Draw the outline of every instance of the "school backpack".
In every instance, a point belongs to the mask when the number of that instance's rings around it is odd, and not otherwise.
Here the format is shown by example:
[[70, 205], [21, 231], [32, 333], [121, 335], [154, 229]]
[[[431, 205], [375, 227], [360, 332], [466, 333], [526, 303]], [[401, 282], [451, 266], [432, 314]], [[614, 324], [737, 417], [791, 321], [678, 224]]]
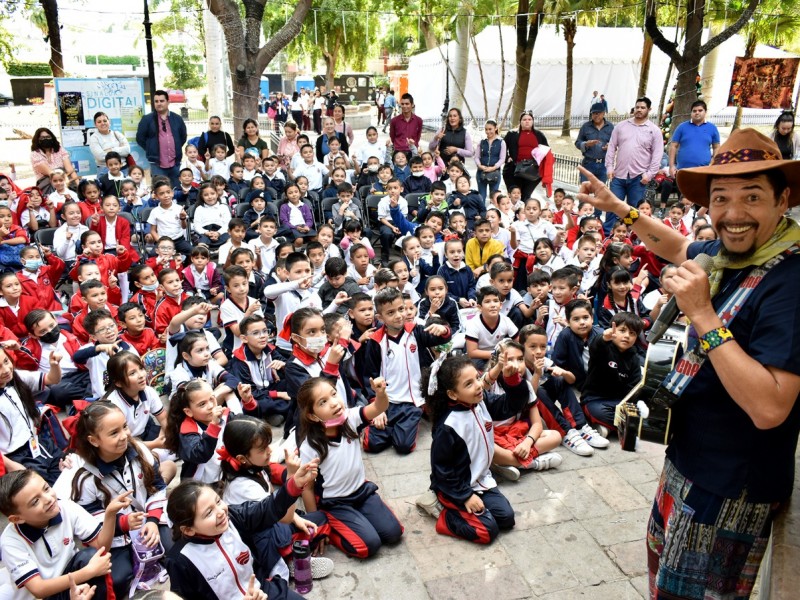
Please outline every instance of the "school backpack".
[[146, 375], [147, 385], [153, 387], [159, 395], [165, 394], [165, 378], [166, 352], [164, 348], [158, 348], [149, 351], [142, 355], [141, 359], [146, 371]]

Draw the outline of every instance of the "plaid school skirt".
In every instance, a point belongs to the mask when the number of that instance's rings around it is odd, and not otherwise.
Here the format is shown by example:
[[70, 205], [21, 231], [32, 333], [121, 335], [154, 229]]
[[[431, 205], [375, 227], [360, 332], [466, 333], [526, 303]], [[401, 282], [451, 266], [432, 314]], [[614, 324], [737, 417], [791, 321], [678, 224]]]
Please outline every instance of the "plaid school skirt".
[[744, 491], [738, 499], [724, 498], [700, 488], [680, 474], [670, 461], [666, 460], [654, 501], [647, 532], [647, 548], [650, 594], [650, 599], [667, 600], [731, 600], [749, 597], [769, 538], [772, 522], [779, 504], [763, 504], [746, 502]]

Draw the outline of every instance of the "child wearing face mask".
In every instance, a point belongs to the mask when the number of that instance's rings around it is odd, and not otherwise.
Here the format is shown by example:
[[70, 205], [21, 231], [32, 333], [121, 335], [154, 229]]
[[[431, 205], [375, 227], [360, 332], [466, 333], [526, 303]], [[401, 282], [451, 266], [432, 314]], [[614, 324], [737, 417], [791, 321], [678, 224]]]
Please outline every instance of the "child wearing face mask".
[[44, 261], [36, 246], [27, 246], [20, 252], [20, 259], [24, 268], [17, 274], [23, 289], [23, 294], [36, 298], [40, 307], [55, 311], [63, 311], [63, 307], [55, 291], [55, 286], [59, 280], [65, 268], [65, 263], [48, 249], [44, 250]]

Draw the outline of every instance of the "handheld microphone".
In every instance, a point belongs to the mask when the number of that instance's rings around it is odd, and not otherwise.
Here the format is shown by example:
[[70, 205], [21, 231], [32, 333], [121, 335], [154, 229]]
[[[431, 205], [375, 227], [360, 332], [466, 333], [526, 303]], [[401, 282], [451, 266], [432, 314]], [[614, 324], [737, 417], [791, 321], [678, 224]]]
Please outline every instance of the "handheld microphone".
[[[672, 296], [662, 309], [658, 317], [648, 333], [646, 338], [648, 343], [654, 343], [661, 339], [668, 329], [677, 318], [680, 312], [675, 296]], [[704, 253], [695, 256], [694, 262], [701, 266], [706, 273], [710, 273], [714, 258]]]

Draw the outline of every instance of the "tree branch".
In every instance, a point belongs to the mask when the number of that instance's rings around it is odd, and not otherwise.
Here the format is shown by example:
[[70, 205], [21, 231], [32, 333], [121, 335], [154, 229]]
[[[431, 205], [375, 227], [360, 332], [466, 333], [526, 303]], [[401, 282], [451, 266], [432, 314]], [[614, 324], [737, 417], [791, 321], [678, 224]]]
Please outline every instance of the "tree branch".
[[299, 0], [292, 15], [282, 28], [269, 40], [259, 49], [256, 59], [256, 70], [259, 75], [265, 70], [268, 65], [278, 52], [288, 45], [301, 31], [305, 17], [311, 6], [311, 0]]
[[668, 56], [675, 64], [679, 64], [683, 56], [678, 52], [676, 43], [667, 40], [657, 25], [656, 16], [652, 15], [646, 18], [645, 23], [645, 29], [652, 39], [654, 44]]
[[749, 0], [749, 4], [744, 10], [737, 21], [701, 46], [699, 51], [701, 57], [707, 55], [715, 48], [726, 41], [733, 35], [742, 29], [747, 23], [755, 11], [759, 4], [760, 0]]

